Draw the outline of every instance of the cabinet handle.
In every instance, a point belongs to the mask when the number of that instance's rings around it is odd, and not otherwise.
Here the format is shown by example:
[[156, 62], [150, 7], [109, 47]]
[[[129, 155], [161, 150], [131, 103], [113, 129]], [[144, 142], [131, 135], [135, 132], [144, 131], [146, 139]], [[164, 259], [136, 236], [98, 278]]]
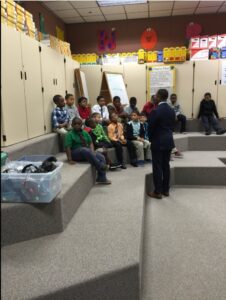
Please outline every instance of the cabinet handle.
[[56, 80], [56, 86], [57, 84], [57, 78]]
[[25, 80], [27, 80], [27, 77], [26, 72], [24, 72], [25, 76]]
[[220, 82], [220, 86], [222, 81], [223, 80], [220, 80], [219, 84]]
[[21, 70], [20, 73], [21, 79], [23, 79], [23, 74]]
[[215, 86], [217, 84], [217, 80], [215, 80]]
[[53, 79], [53, 85], [55, 85], [55, 79]]

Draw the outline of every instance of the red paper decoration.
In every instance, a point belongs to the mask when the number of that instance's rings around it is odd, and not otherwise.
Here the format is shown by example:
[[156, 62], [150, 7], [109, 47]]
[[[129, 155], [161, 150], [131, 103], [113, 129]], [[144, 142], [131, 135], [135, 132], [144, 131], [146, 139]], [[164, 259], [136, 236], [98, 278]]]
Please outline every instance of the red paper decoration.
[[141, 47], [146, 50], [150, 50], [154, 48], [157, 43], [157, 34], [155, 30], [151, 28], [147, 28], [142, 34], [141, 37]]
[[196, 36], [200, 35], [202, 31], [202, 28], [200, 24], [191, 22], [191, 23], [187, 25], [186, 30], [186, 38], [189, 39]]
[[105, 30], [100, 30], [98, 33], [98, 48], [100, 51], [109, 50], [114, 50], [116, 47], [116, 35], [115, 28], [112, 28], [110, 34]]

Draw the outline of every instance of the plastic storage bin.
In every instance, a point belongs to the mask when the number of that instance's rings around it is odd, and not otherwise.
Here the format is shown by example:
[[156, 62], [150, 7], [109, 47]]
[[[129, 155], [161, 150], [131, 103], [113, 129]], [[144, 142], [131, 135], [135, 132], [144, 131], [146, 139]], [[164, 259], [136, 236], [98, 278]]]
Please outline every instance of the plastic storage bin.
[[18, 161], [22, 161], [37, 162], [42, 162], [52, 155], [51, 154], [49, 155], [32, 155], [24, 156], [18, 159]]
[[[50, 203], [57, 195], [61, 190], [62, 186], [61, 177], [61, 169], [64, 163], [60, 162], [56, 162], [57, 167], [54, 171], [46, 173], [1, 173], [1, 202], [15, 202], [38, 203]], [[34, 165], [39, 166], [41, 162], [16, 161], [12, 161], [4, 167], [9, 169], [22, 168], [30, 163]]]

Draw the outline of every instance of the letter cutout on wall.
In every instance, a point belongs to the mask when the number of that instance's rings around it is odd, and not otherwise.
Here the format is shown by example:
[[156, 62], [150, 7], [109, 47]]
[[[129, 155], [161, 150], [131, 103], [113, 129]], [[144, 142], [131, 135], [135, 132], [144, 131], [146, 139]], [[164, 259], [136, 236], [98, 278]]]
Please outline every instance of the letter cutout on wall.
[[110, 34], [105, 30], [100, 30], [98, 33], [98, 49], [101, 51], [110, 50], [114, 50], [116, 47], [116, 33], [115, 28], [112, 28], [110, 32]]

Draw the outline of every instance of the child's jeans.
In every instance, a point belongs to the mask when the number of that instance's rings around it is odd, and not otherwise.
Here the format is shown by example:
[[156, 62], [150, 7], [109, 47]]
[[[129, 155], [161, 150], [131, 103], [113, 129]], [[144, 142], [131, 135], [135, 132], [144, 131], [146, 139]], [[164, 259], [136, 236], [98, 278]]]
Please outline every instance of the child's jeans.
[[106, 179], [106, 172], [102, 170], [103, 166], [106, 164], [104, 156], [100, 153], [96, 152], [94, 152], [90, 149], [85, 147], [80, 147], [82, 148], [73, 149], [72, 152], [72, 160], [80, 162], [87, 161], [96, 168], [97, 172], [97, 180], [100, 181], [105, 181]]

